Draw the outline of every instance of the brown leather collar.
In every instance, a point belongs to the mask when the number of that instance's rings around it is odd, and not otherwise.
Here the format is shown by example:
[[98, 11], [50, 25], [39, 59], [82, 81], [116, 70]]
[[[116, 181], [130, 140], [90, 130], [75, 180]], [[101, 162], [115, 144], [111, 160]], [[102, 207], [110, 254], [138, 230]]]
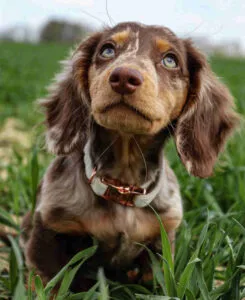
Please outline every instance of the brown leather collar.
[[[137, 195], [146, 195], [147, 192], [145, 188], [143, 188], [133, 185], [127, 185], [123, 184], [120, 180], [104, 177], [100, 177], [100, 181], [107, 186], [107, 188], [104, 193], [104, 194], [100, 196], [106, 200], [115, 202], [125, 206], [135, 207], [133, 200], [136, 194]], [[91, 176], [88, 181], [91, 184], [96, 174], [97, 173], [96, 168], [94, 168]]]
[[85, 174], [92, 191], [96, 195], [105, 199], [109, 201], [113, 201], [120, 204], [124, 206], [136, 207], [141, 208], [147, 207], [156, 197], [160, 191], [163, 185], [167, 185], [165, 171], [164, 173], [165, 167], [164, 152], [162, 151], [160, 155], [160, 160], [159, 173], [155, 181], [151, 180], [147, 182], [143, 183], [143, 187], [139, 187], [134, 185], [128, 185], [123, 183], [119, 180], [105, 177], [102, 178], [96, 175], [96, 168], [94, 168], [94, 165], [90, 155], [91, 142], [92, 141], [88, 140], [84, 148], [84, 158]]

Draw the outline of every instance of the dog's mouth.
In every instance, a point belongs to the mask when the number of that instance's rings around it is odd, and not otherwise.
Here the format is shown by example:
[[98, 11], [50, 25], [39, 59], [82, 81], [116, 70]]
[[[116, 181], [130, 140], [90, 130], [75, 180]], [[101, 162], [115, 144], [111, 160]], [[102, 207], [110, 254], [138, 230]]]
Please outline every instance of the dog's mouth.
[[96, 111], [92, 112], [94, 118], [97, 123], [103, 127], [110, 129], [132, 134], [154, 134], [160, 129], [161, 125], [161, 119], [155, 117], [149, 113], [145, 112], [143, 107], [142, 109], [129, 103], [123, 99], [115, 99], [114, 103], [109, 103], [105, 104]]
[[114, 103], [107, 106], [102, 110], [102, 113], [104, 113], [108, 112], [113, 109], [116, 108], [121, 109], [119, 108], [124, 108], [128, 109], [140, 117], [147, 121], [152, 122], [152, 119], [137, 108], [123, 101], [119, 101], [121, 102]]

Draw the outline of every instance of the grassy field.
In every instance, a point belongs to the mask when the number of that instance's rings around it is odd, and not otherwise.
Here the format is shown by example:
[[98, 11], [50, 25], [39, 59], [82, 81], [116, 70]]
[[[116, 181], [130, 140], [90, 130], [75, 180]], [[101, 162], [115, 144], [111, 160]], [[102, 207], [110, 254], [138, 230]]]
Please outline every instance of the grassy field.
[[[215, 174], [212, 178], [201, 180], [188, 175], [180, 163], [172, 141], [167, 148], [167, 155], [180, 181], [184, 203], [185, 213], [184, 220], [178, 232], [175, 262], [173, 263], [169, 254], [169, 245], [163, 230], [162, 234], [163, 252], [160, 256], [160, 261], [151, 253], [154, 281], [147, 286], [133, 285], [124, 285], [106, 280], [102, 269], [98, 274], [98, 282], [89, 292], [76, 295], [69, 292], [69, 285], [76, 271], [76, 267], [91, 255], [95, 248], [79, 253], [54, 280], [44, 287], [39, 277], [34, 274], [26, 275], [22, 254], [18, 245], [19, 219], [27, 210], [32, 209], [37, 185], [52, 157], [45, 152], [43, 135], [42, 116], [34, 104], [35, 99], [45, 95], [45, 87], [59, 68], [58, 61], [64, 58], [68, 52], [68, 47], [63, 45], [37, 45], [1, 43], [0, 48], [0, 225], [10, 232], [18, 232], [16, 237], [9, 236], [9, 246], [0, 243], [0, 299], [49, 299], [51, 289], [58, 280], [62, 282], [57, 299], [160, 299], [199, 299], [210, 300], [219, 299], [236, 300], [245, 299], [245, 151], [244, 127], [239, 131], [230, 141], [216, 168]], [[237, 110], [245, 116], [245, 60], [214, 57], [210, 61], [214, 70], [230, 88], [236, 100]], [[35, 291], [31, 289], [31, 281], [34, 281]]]

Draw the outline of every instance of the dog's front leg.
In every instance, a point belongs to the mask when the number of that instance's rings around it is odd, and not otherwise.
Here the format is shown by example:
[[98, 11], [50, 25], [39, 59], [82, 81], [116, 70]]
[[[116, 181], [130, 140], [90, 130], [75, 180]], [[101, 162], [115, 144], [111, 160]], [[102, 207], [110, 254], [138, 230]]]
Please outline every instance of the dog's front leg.
[[[54, 230], [59, 227], [57, 222], [53, 228], [52, 228], [43, 221], [40, 213], [36, 213], [34, 217], [32, 230], [29, 239], [26, 243], [25, 248], [25, 252], [26, 262], [29, 268], [35, 268], [37, 273], [41, 276], [44, 283], [45, 284], [54, 276], [58, 273], [63, 266], [79, 251], [86, 248], [91, 244], [87, 242], [87, 238], [81, 231], [79, 236], [76, 231], [76, 233], [72, 235], [71, 232], [71, 227], [67, 227], [64, 225], [69, 225], [68, 223], [64, 223], [60, 222], [59, 231]], [[61, 232], [61, 229], [64, 229], [67, 228], [69, 232]]]
[[43, 222], [41, 217], [39, 213], [34, 216], [32, 232], [26, 245], [25, 253], [26, 263], [29, 268], [34, 268], [41, 277], [45, 285], [62, 267], [67, 262], [68, 258], [66, 257], [58, 239], [57, 234], [54, 230], [48, 228]]

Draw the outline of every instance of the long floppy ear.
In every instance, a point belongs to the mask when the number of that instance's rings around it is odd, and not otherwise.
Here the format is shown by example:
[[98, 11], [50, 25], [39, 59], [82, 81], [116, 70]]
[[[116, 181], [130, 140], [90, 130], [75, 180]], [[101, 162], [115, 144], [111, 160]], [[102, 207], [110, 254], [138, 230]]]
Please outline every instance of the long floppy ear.
[[190, 82], [190, 86], [187, 101], [182, 113], [177, 122], [175, 133], [176, 144], [179, 155], [188, 172], [194, 176], [205, 177], [212, 175], [214, 165], [218, 155], [222, 149], [227, 138], [232, 132], [238, 122], [238, 117], [233, 110], [233, 99], [227, 88], [220, 82], [212, 72], [203, 54], [194, 48], [190, 40], [184, 40], [186, 48]]
[[90, 111], [89, 112], [90, 100], [88, 82], [88, 70], [91, 63], [94, 51], [101, 37], [101, 33], [95, 33], [84, 41], [76, 50], [72, 56], [67, 60], [63, 62], [63, 71], [55, 77], [55, 82], [49, 89], [49, 94], [47, 98], [40, 100], [40, 105], [45, 108], [46, 116], [46, 124], [47, 128], [46, 137], [46, 143], [49, 151], [56, 154], [68, 154], [78, 148], [83, 147], [86, 141], [88, 131]]

